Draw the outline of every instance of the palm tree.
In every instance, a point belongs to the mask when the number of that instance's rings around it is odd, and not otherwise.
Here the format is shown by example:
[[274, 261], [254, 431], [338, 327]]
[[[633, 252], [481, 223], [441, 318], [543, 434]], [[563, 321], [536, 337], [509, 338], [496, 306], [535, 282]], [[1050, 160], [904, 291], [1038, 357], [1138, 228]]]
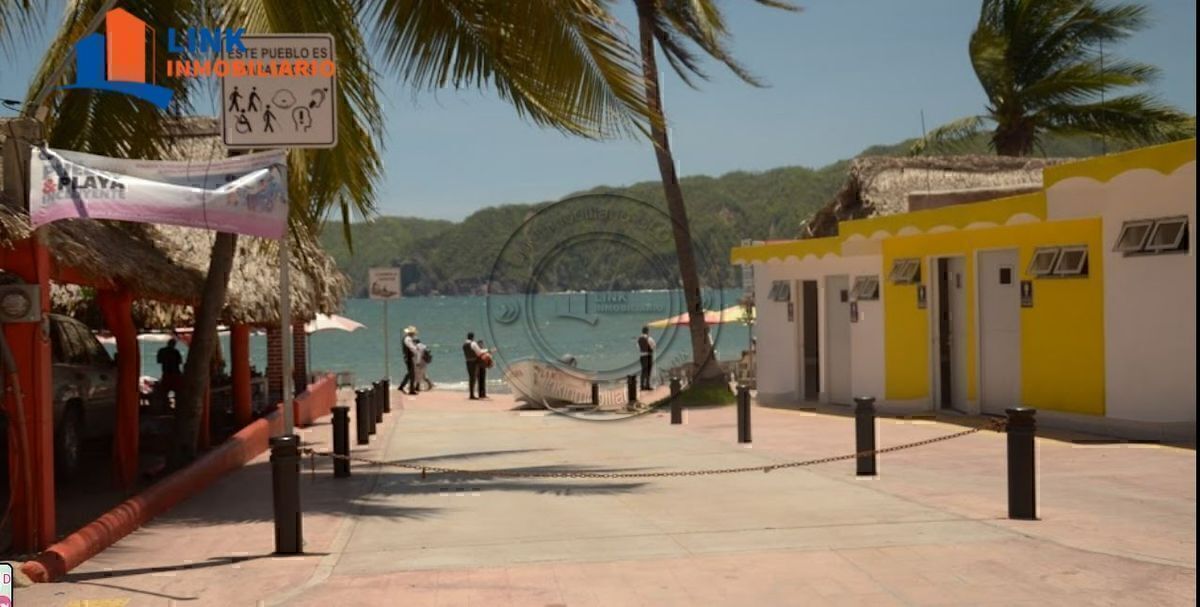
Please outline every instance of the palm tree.
[[[290, 0], [124, 0], [121, 7], [150, 23], [193, 24], [245, 27], [248, 32], [333, 32], [338, 62], [339, 144], [334, 150], [293, 150], [289, 155], [292, 229], [314, 229], [330, 212], [339, 211], [347, 231], [351, 212], [366, 216], [373, 212], [374, 184], [382, 167], [375, 141], [383, 130], [373, 70], [367, 56], [367, 40], [358, 32], [369, 28], [382, 46], [385, 65], [406, 83], [419, 88], [464, 87], [493, 88], [526, 119], [576, 135], [597, 138], [645, 131], [654, 121], [642, 98], [635, 51], [622, 40], [601, 0], [332, 0], [301, 2]], [[198, 90], [182, 80], [164, 83], [176, 91], [171, 109], [165, 113], [123, 96], [73, 90], [58, 95], [50, 104], [44, 122], [49, 145], [106, 155], [148, 158], [163, 157], [174, 143], [168, 133], [171, 121], [189, 113]], [[216, 325], [224, 304], [237, 241], [235, 234], [217, 233], [202, 300], [197, 307], [195, 328], [178, 405], [176, 465], [191, 459], [196, 451], [202, 398], [216, 341]], [[30, 88], [32, 97], [55, 79], [55, 71], [104, 4], [101, 0], [68, 0], [63, 23]], [[12, 15], [21, 18], [32, 13], [32, 0], [0, 0], [0, 34]], [[160, 40], [159, 56], [167, 56], [165, 42]]]
[[983, 0], [979, 22], [968, 44], [972, 65], [989, 101], [986, 114], [957, 120], [935, 129], [928, 138], [915, 144], [911, 152], [920, 153], [933, 144], [953, 149], [990, 127], [990, 145], [999, 155], [1024, 156], [1033, 152], [1044, 134], [1091, 134], [1145, 144], [1191, 136], [1187, 116], [1145, 92], [1105, 98], [1111, 90], [1145, 86], [1153, 81], [1159, 70], [1150, 65], [1103, 56], [1103, 47], [1127, 38], [1146, 24], [1148, 10], [1140, 4], [1104, 5], [1095, 0]]
[[[726, 46], [729, 35], [722, 13], [713, 0], [694, 0], [687, 2], [672, 0], [635, 0], [646, 104], [653, 115], [664, 119], [650, 122], [651, 135], [669, 213], [689, 320], [695, 379], [703, 383], [723, 382], [723, 376], [716, 362], [703, 309], [700, 283], [685, 202], [676, 171], [665, 122], [655, 50], [656, 43], [673, 69], [686, 84], [695, 88], [695, 78], [708, 79], [699, 64], [699, 58], [687, 43], [693, 43], [704, 53], [718, 60], [744, 81], [752, 85], [761, 86], [760, 82], [732, 58]], [[760, 4], [786, 10], [799, 10], [792, 5], [774, 0], [755, 0]]]

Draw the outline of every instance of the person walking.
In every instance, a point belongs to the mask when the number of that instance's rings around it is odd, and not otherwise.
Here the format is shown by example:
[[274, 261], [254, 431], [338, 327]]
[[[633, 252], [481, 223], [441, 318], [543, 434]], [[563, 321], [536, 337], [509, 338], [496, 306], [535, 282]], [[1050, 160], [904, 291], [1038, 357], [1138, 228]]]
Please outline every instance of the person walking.
[[164, 347], [160, 348], [157, 353], [156, 359], [161, 368], [161, 376], [158, 386], [158, 395], [161, 400], [160, 405], [163, 409], [167, 408], [169, 394], [173, 392], [178, 396], [178, 391], [182, 384], [182, 367], [184, 363], [183, 357], [177, 348], [175, 339], [169, 339]]
[[644, 326], [640, 335], [637, 340], [640, 355], [641, 375], [641, 390], [648, 391], [652, 389], [650, 383], [653, 361], [653, 356], [656, 346], [656, 342], [649, 334], [649, 328]]
[[403, 356], [406, 373], [397, 389], [403, 393], [406, 385], [408, 388], [408, 394], [413, 395], [418, 394], [418, 383], [416, 379], [415, 359], [416, 351], [416, 345], [414, 341], [417, 337], [418, 330], [415, 327], [410, 325], [404, 329], [405, 336], [403, 340]]
[[428, 363], [433, 359], [426, 345], [418, 338], [413, 340], [415, 349], [414, 358], [415, 375], [413, 382], [419, 392], [422, 386], [428, 384], [431, 389], [432, 385], [427, 378], [426, 372]]

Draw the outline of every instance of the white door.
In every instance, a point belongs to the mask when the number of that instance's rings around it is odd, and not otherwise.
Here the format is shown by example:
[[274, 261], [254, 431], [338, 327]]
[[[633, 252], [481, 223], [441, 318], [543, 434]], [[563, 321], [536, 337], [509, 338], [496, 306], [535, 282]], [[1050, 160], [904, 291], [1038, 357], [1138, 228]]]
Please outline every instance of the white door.
[[828, 379], [827, 388], [829, 402], [840, 404], [852, 404], [851, 369], [849, 278], [845, 275], [826, 277], [826, 303], [825, 314], [827, 339], [825, 348]]
[[967, 308], [965, 266], [965, 258], [961, 257], [949, 258], [947, 265], [948, 269], [947, 286], [950, 295], [951, 327], [952, 376], [953, 378], [951, 407], [964, 412], [967, 408], [967, 333], [966, 326]]
[[980, 401], [982, 411], [986, 413], [1003, 414], [1005, 408], [1019, 406], [1021, 393], [1020, 362], [1020, 305], [1018, 255], [1016, 250], [982, 252], [979, 256], [979, 271], [977, 275], [979, 286], [980, 362]]

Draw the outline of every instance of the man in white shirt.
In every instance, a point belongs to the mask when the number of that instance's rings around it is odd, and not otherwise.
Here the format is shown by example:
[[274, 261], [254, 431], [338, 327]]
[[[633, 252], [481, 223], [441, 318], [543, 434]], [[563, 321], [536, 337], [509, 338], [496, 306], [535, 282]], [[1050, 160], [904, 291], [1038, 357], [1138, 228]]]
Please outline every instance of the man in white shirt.
[[641, 389], [645, 391], [651, 390], [650, 379], [652, 371], [653, 361], [653, 355], [656, 347], [656, 343], [650, 335], [648, 327], [642, 327], [642, 333], [637, 339], [638, 346], [640, 354], [641, 372]]

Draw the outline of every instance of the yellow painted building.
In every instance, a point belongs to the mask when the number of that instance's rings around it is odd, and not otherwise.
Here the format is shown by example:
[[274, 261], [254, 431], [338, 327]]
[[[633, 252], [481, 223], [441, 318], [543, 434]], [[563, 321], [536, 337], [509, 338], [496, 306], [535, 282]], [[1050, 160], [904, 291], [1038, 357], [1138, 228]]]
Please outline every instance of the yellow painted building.
[[1041, 191], [1019, 196], [840, 223], [837, 237], [736, 248], [732, 260], [754, 265], [760, 319], [758, 323], [760, 399], [781, 401], [818, 400], [849, 404], [849, 395], [875, 395], [883, 405], [909, 410], [952, 409], [970, 413], [1002, 413], [1005, 408], [1019, 405], [1037, 408], [1041, 418], [1087, 429], [1159, 437], [1195, 434], [1195, 253], [1189, 239], [1195, 228], [1195, 139], [1046, 168]]

